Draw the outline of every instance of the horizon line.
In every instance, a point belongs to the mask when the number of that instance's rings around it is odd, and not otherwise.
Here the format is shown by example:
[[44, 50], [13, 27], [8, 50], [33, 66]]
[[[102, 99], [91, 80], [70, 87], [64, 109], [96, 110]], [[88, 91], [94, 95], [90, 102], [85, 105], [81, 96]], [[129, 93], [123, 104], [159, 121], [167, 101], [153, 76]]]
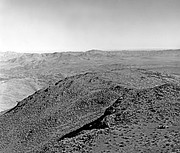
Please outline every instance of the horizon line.
[[102, 51], [106, 52], [117, 51], [160, 51], [175, 50], [180, 50], [180, 48], [146, 48], [142, 49], [144, 48], [140, 49], [100, 49], [92, 48], [94, 49], [80, 50], [62, 50], [58, 49], [46, 50], [25, 50], [27, 51], [23, 50], [18, 51], [14, 50], [8, 50], [4, 51], [0, 50], [0, 53], [9, 53], [7, 52], [12, 53], [10, 52], [14, 53], [12, 52], [17, 53], [37, 53], [41, 54], [46, 53], [53, 53], [60, 52], [58, 53], [73, 52], [81, 52], [96, 51]]

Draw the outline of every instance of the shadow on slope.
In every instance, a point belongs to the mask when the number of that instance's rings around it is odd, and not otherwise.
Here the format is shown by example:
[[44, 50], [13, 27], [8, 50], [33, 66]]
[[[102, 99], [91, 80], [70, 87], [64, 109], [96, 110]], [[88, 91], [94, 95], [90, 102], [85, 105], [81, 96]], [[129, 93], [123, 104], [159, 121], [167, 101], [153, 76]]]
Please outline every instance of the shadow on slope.
[[[178, 99], [179, 91], [179, 87], [174, 84], [174, 80], [167, 80], [164, 76], [160, 76], [160, 74], [149, 77], [143, 73], [146, 70], [128, 69], [116, 69], [103, 72], [86, 73], [66, 78], [60, 81], [46, 89], [42, 89], [18, 103], [18, 105], [4, 114], [0, 116], [0, 152], [10, 152], [14, 153], [21, 152], [34, 152], [35, 150], [40, 152], [52, 152], [54, 142], [63, 141], [67, 139], [73, 139], [84, 131], [93, 131], [93, 129], [102, 129], [125, 124], [143, 123], [147, 119], [150, 121], [146, 110], [151, 107], [150, 113], [152, 114], [160, 108], [159, 106], [163, 105], [164, 107], [163, 101], [167, 100], [168, 104]], [[172, 108], [167, 105], [164, 105], [169, 109]], [[61, 145], [59, 145], [59, 149], [61, 149]]]

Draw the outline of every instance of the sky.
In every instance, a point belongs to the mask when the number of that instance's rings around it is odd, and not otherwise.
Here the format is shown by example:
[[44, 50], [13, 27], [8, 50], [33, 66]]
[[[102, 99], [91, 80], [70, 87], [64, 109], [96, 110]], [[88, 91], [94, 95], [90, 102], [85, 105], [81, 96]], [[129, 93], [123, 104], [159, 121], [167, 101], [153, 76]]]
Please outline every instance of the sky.
[[180, 0], [0, 0], [0, 51], [34, 52], [72, 51], [84, 51], [92, 49], [111, 50], [138, 49], [175, 49], [180, 48]]

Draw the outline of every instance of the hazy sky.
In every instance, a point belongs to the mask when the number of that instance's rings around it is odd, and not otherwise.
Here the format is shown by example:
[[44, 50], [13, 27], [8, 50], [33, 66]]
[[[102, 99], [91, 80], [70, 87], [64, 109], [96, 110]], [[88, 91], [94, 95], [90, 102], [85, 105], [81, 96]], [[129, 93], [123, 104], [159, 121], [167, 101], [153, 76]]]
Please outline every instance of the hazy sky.
[[28, 52], [33, 51], [51, 51], [55, 50], [62, 51], [78, 50], [99, 49], [136, 49], [151, 48], [149, 49], [158, 48], [180, 48], [180, 0], [0, 0], [0, 51], [24, 51]]

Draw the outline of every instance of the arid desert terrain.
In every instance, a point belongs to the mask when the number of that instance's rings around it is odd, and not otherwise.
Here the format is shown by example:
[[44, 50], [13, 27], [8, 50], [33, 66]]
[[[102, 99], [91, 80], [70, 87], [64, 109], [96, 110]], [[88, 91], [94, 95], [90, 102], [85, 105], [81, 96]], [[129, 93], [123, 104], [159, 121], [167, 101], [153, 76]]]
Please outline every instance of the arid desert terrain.
[[0, 109], [1, 113], [0, 118], [0, 152], [5, 153], [71, 153], [90, 153], [103, 153], [107, 152], [114, 153], [118, 152], [127, 153], [178, 153], [180, 150], [180, 50], [160, 50], [138, 51], [112, 51], [90, 50], [86, 52], [61, 52], [37, 54], [6, 52], [0, 54]]
[[144, 68], [149, 70], [153, 70], [164, 73], [164, 72], [178, 77], [180, 74], [180, 50], [149, 51], [107, 51], [92, 50], [85, 52], [66, 52], [60, 53], [56, 52], [54, 53], [34, 54], [26, 53], [26, 54], [11, 52], [5, 52], [0, 54], [0, 111], [2, 111], [14, 107], [17, 103], [19, 101], [32, 94], [38, 90], [53, 84], [58, 81], [66, 77], [85, 72], [95, 71], [98, 69], [103, 69], [104, 65], [118, 64], [124, 67]]

